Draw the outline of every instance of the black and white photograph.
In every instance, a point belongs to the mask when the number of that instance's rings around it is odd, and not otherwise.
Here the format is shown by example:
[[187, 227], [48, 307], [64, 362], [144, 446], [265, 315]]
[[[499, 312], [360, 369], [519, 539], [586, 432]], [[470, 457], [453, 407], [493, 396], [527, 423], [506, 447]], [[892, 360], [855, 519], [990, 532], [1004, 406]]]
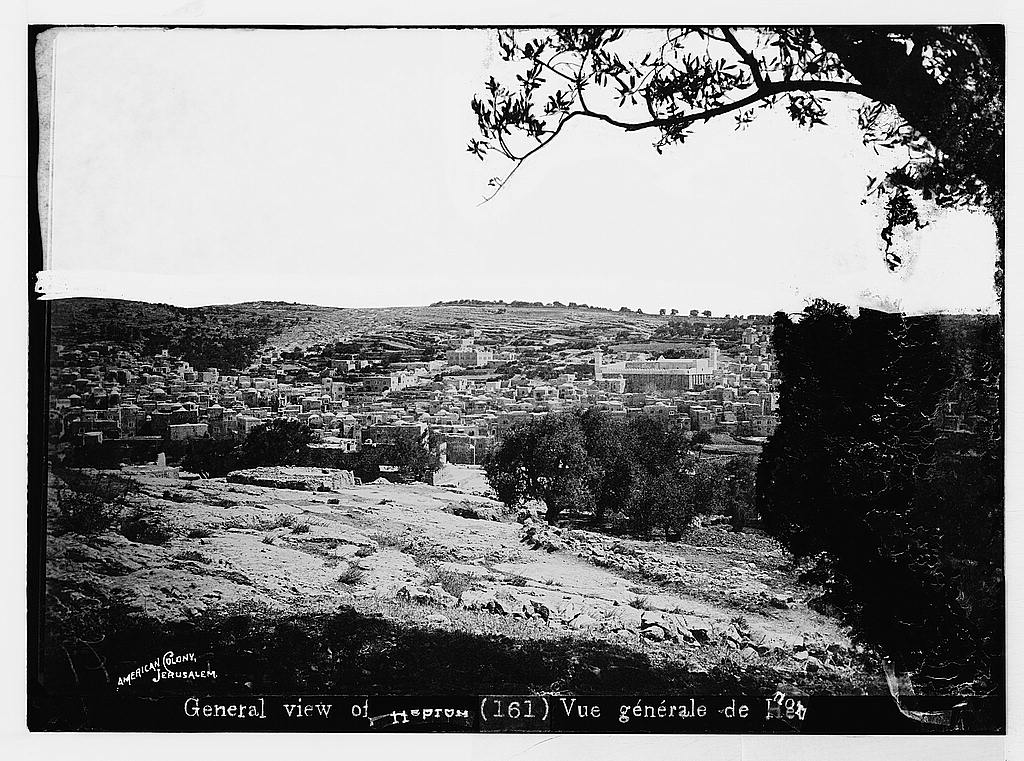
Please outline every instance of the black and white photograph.
[[535, 24], [361, 24], [189, 23], [34, 23], [28, 27], [28, 728], [34, 732], [826, 735], [1002, 736], [1007, 732], [1006, 443], [1006, 153], [1007, 26], [997, 17], [966, 23], [701, 23], [685, 27], [685, 7], [650, 24], [585, 25], [568, 16]]

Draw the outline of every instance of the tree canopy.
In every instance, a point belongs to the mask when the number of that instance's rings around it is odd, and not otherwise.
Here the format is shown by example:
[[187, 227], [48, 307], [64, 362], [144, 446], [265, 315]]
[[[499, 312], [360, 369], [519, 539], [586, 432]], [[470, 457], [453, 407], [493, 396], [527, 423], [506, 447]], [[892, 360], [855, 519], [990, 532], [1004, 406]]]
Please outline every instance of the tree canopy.
[[830, 26], [757, 28], [691, 27], [628, 30], [596, 27], [497, 31], [500, 56], [515, 72], [510, 79], [491, 76], [471, 102], [480, 134], [469, 141], [467, 151], [481, 159], [504, 158], [506, 170], [490, 179], [489, 201], [527, 160], [558, 137], [572, 120], [593, 119], [623, 131], [654, 131], [657, 151], [683, 143], [699, 125], [713, 119], [732, 118], [738, 131], [748, 127], [763, 110], [781, 106], [798, 126], [809, 129], [826, 123], [830, 97], [849, 93], [857, 98], [858, 123], [866, 145], [893, 150], [894, 166], [884, 177], [868, 177], [867, 196], [877, 197], [887, 213], [881, 233], [887, 264], [894, 270], [902, 261], [892, 242], [897, 227], [922, 226], [922, 206], [986, 208], [995, 219], [1000, 250], [1002, 246], [1004, 175], [1004, 32], [1002, 26], [828, 27]]
[[900, 665], [930, 678], [996, 684], [1000, 680], [1003, 618], [1003, 436], [1000, 412], [1001, 328], [998, 316], [902, 316], [862, 310], [855, 319], [841, 306], [817, 300], [796, 322], [783, 313], [776, 315], [773, 339], [781, 376], [781, 424], [765, 446], [757, 478], [757, 504], [766, 528], [800, 559], [815, 559], [830, 600], [844, 611], [860, 636], [880, 647]]

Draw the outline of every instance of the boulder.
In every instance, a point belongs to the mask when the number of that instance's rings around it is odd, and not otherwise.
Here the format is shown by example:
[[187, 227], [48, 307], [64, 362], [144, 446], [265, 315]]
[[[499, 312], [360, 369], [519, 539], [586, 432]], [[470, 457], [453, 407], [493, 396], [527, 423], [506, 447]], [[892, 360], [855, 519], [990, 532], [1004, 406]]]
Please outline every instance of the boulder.
[[758, 660], [760, 656], [758, 652], [754, 647], [746, 646], [740, 650], [740, 657], [743, 662], [750, 662]]
[[475, 590], [467, 590], [461, 593], [459, 602], [462, 607], [471, 610], [488, 610], [494, 612], [499, 612], [500, 605], [495, 597], [493, 592], [486, 592]]
[[444, 508], [445, 512], [464, 518], [471, 519], [495, 521], [499, 521], [500, 517], [494, 508], [484, 505], [465, 502], [450, 504]]
[[431, 603], [431, 596], [429, 592], [417, 586], [407, 584], [398, 589], [395, 595], [396, 599], [408, 601], [423, 604]]
[[526, 596], [508, 592], [503, 592], [495, 597], [507, 614], [517, 618], [529, 618], [534, 614], [534, 610], [532, 600]]
[[641, 618], [641, 627], [643, 630], [653, 627], [658, 627], [665, 631], [667, 635], [674, 638], [678, 633], [679, 629], [679, 625], [675, 616], [661, 611], [650, 610], [642, 611]]
[[665, 629], [657, 625], [652, 625], [642, 628], [641, 635], [646, 638], [655, 641], [662, 641], [668, 638], [669, 636]]
[[593, 617], [586, 613], [582, 613], [569, 622], [569, 627], [576, 629], [584, 629], [593, 627], [597, 625], [597, 621]]
[[564, 542], [557, 537], [545, 537], [540, 543], [539, 548], [545, 550], [550, 553], [564, 550], [566, 546]]
[[443, 607], [455, 607], [459, 601], [456, 597], [447, 592], [441, 585], [432, 585], [425, 590], [431, 603]]
[[635, 629], [639, 630], [642, 626], [642, 611], [629, 606], [618, 606], [613, 609], [612, 615], [623, 627]]
[[711, 640], [711, 636], [709, 630], [705, 628], [693, 628], [688, 630], [690, 635], [694, 638], [695, 641], [702, 645], [708, 644]]

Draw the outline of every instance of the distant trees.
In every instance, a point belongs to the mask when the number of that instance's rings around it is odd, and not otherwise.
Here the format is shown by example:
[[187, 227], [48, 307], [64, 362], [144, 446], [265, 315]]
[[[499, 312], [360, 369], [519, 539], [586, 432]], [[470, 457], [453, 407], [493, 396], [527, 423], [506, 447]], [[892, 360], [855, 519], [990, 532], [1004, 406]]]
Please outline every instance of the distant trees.
[[181, 464], [186, 470], [210, 477], [221, 477], [236, 469], [269, 466], [299, 466], [332, 467], [352, 471], [362, 480], [374, 480], [382, 475], [382, 467], [389, 466], [397, 468], [396, 479], [405, 482], [420, 481], [432, 483], [433, 475], [442, 465], [435, 449], [426, 447], [413, 433], [399, 435], [392, 443], [365, 447], [358, 452], [315, 452], [307, 446], [314, 441], [313, 430], [297, 420], [276, 419], [255, 428], [240, 442], [230, 439], [195, 439], [184, 443]]
[[730, 459], [723, 468], [721, 486], [733, 529], [739, 531], [757, 517], [756, 502], [756, 478], [757, 458], [752, 456], [741, 456]]
[[592, 477], [578, 417], [570, 415], [550, 415], [524, 426], [513, 427], [502, 439], [501, 445], [484, 463], [485, 472], [499, 499], [509, 505], [515, 505], [526, 499], [536, 499], [546, 504], [548, 520], [555, 520], [566, 509], [592, 509], [591, 494], [584, 484]]
[[[687, 434], [674, 425], [658, 418], [644, 416], [625, 421], [599, 410], [590, 409], [582, 412], [554, 414], [512, 427], [503, 435], [497, 448], [483, 465], [488, 479], [501, 501], [512, 507], [532, 498], [545, 503], [548, 520], [556, 520], [568, 513], [588, 518], [595, 526], [603, 526], [614, 520], [623, 523], [634, 535], [649, 536], [657, 530], [670, 539], [677, 539], [697, 514], [720, 511], [728, 506], [729, 496], [719, 488], [723, 465], [701, 460], [691, 452]], [[746, 491], [753, 492], [753, 469], [748, 469]]]
[[698, 317], [700, 312], [696, 309], [691, 309], [689, 313], [690, 317]]
[[711, 444], [713, 440], [709, 432], [705, 430], [700, 430], [693, 433], [689, 441], [691, 447], [695, 448], [699, 448], [707, 444]]
[[941, 316], [903, 317], [864, 310], [854, 319], [843, 307], [816, 300], [796, 322], [783, 313], [776, 314], [773, 341], [781, 376], [781, 424], [765, 447], [757, 478], [757, 503], [766, 528], [799, 558], [814, 559], [832, 600], [846, 610], [859, 634], [895, 659], [898, 665], [947, 682], [977, 679], [979, 690], [1002, 679], [1003, 627], [1003, 447], [1000, 399], [1002, 376], [1002, 327], [998, 317]]
[[436, 450], [425, 446], [413, 432], [399, 434], [391, 443], [367, 447], [345, 458], [349, 468], [359, 477], [364, 480], [372, 480], [382, 475], [381, 466], [397, 467], [397, 479], [402, 482], [420, 481], [433, 484], [433, 476], [442, 466]]
[[313, 441], [313, 435], [310, 428], [297, 420], [278, 418], [255, 428], [248, 434], [240, 446], [238, 452], [239, 461], [246, 467], [288, 465], [302, 465], [305, 458], [307, 445]]

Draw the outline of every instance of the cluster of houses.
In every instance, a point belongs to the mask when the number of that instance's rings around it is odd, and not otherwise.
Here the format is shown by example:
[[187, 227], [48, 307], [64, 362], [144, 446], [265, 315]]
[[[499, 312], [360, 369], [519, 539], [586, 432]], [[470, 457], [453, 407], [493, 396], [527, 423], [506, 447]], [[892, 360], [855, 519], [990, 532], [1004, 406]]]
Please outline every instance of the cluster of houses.
[[[76, 446], [116, 448], [123, 462], [151, 459], [171, 443], [200, 438], [239, 439], [273, 418], [295, 419], [309, 426], [315, 436], [314, 448], [352, 452], [411, 434], [451, 463], [478, 464], [494, 447], [504, 428], [536, 415], [594, 407], [622, 416], [660, 415], [689, 431], [708, 430], [752, 437], [770, 437], [777, 424], [778, 383], [766, 330], [752, 327], [745, 330], [736, 356], [726, 356], [711, 339], [689, 359], [666, 359], [639, 352], [603, 352], [550, 340], [528, 345], [481, 338], [479, 330], [447, 338], [444, 359], [424, 359], [421, 351], [405, 356], [337, 355], [309, 346], [299, 358], [275, 348], [267, 351], [242, 373], [196, 368], [165, 350], [155, 356], [138, 356], [110, 343], [54, 347], [51, 364], [50, 437]], [[532, 372], [523, 352], [542, 361], [544, 372]]]

